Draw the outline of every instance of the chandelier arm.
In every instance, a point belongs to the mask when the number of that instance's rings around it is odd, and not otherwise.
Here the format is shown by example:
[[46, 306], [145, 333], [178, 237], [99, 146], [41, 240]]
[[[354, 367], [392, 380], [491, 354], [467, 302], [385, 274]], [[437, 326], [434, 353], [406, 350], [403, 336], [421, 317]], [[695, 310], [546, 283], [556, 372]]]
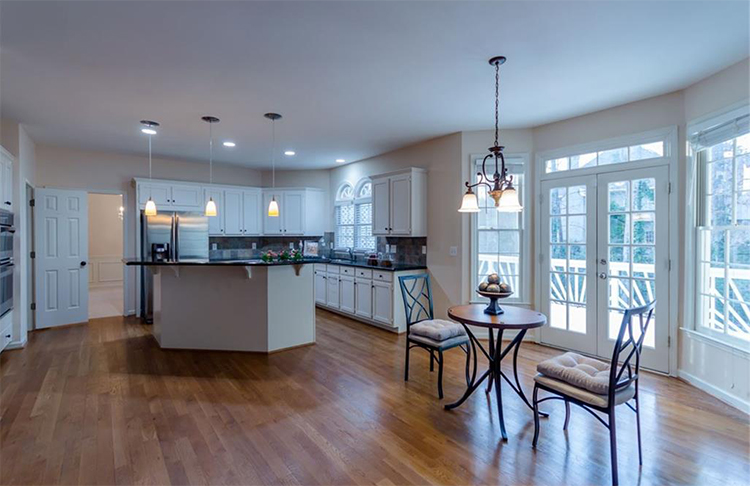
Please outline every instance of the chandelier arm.
[[[491, 153], [484, 157], [482, 164], [482, 171], [481, 175], [487, 180], [492, 180], [494, 179], [487, 176], [486, 167], [486, 162], [488, 158], [492, 157]], [[497, 171], [497, 162], [496, 164], [496, 173]]]
[[[469, 184], [469, 181], [465, 182], [465, 187], [469, 188], [473, 188], [482, 185], [487, 186], [487, 188], [491, 189], [492, 187], [490, 184], [482, 180], [479, 181], [473, 184]], [[480, 175], [479, 173], [476, 174]]]

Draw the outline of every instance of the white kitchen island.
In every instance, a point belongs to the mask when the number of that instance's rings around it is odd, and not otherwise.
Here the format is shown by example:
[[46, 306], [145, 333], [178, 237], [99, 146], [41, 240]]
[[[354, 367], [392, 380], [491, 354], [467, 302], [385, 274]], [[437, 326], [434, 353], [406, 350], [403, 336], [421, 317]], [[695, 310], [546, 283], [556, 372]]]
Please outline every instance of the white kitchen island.
[[210, 261], [194, 262], [160, 262], [126, 261], [127, 265], [146, 265], [154, 274], [154, 310], [153, 333], [161, 348], [240, 351], [268, 353], [315, 343], [315, 314], [313, 264], [309, 263], [217, 262]]

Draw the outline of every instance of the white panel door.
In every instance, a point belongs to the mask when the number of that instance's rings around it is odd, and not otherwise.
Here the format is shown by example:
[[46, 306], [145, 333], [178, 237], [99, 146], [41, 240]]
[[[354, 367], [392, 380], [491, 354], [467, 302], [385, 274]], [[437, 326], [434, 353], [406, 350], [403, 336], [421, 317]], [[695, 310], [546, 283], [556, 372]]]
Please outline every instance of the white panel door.
[[258, 189], [253, 191], [243, 191], [243, 235], [261, 235], [261, 221], [260, 217], [261, 213], [261, 193]]
[[87, 192], [42, 188], [35, 191], [35, 203], [36, 283], [36, 328], [46, 328], [74, 323], [84, 322], [88, 320], [88, 221]]
[[353, 313], [355, 312], [355, 286], [354, 277], [348, 276], [342, 276], [340, 279], [340, 310], [344, 312]]
[[[284, 215], [285, 207], [282, 194], [281, 193], [263, 192], [263, 205], [261, 209], [263, 217], [263, 234], [275, 236], [282, 234], [282, 219]], [[279, 216], [275, 217], [268, 217], [268, 208], [271, 201], [274, 196], [279, 208]]]
[[596, 176], [589, 176], [542, 182], [541, 235], [542, 270], [541, 293], [541, 310], [548, 318], [548, 324], [540, 330], [541, 342], [594, 355], [597, 350], [596, 247]]
[[283, 215], [283, 235], [304, 235], [304, 211], [305, 195], [303, 191], [290, 191], [284, 193], [284, 203], [285, 211]]
[[355, 314], [358, 316], [370, 319], [372, 318], [372, 298], [373, 288], [371, 280], [367, 280], [355, 279]]
[[188, 208], [201, 208], [201, 204], [203, 199], [201, 188], [199, 186], [185, 185], [172, 185], [171, 197], [173, 205]]
[[395, 235], [411, 235], [411, 174], [405, 174], [391, 177], [390, 188], [390, 234]]
[[225, 207], [223, 201], [223, 190], [215, 188], [204, 188], [204, 199], [203, 208], [211, 197], [212, 198], [217, 208], [217, 216], [208, 217], [209, 235], [214, 236], [220, 236], [224, 235], [224, 219]]
[[373, 281], [373, 320], [384, 323], [385, 324], [392, 325], [393, 320], [392, 315], [393, 300], [392, 284], [377, 281]]
[[372, 184], [373, 204], [373, 235], [385, 235], [389, 234], [390, 222], [390, 182], [388, 178], [375, 179]]
[[[599, 336], [598, 341], [598, 355], [606, 359], [611, 353], [622, 322], [624, 310], [630, 307], [643, 306], [657, 299], [656, 308], [645, 337], [640, 363], [645, 367], [665, 372], [669, 370], [668, 338], [669, 334], [669, 302], [668, 167], [661, 167], [631, 170], [598, 175], [598, 247], [597, 264]], [[633, 322], [635, 331], [638, 322]]]
[[224, 193], [225, 219], [224, 217], [225, 234], [229, 236], [238, 236], [242, 235], [242, 204], [243, 192], [240, 190], [225, 190]]
[[327, 305], [327, 276], [324, 271], [316, 270], [314, 276], [314, 288], [315, 300], [317, 304]]
[[330, 307], [337, 308], [338, 310], [340, 304], [339, 283], [339, 276], [335, 274], [327, 274], [327, 287], [326, 304]]

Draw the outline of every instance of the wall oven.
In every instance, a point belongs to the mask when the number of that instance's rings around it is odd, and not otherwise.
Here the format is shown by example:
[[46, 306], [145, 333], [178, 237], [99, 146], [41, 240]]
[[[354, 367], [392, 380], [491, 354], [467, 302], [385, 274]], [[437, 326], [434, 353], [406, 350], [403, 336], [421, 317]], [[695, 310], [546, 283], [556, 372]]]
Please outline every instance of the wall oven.
[[13, 279], [14, 273], [13, 250], [13, 242], [15, 230], [13, 225], [14, 219], [14, 214], [4, 210], [0, 210], [0, 317], [13, 308]]

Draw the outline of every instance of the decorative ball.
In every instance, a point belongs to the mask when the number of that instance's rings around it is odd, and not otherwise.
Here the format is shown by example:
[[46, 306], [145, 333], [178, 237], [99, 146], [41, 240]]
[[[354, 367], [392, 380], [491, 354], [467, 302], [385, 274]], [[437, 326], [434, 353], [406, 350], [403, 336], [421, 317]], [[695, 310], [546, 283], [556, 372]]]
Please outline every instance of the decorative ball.
[[486, 292], [493, 293], [499, 293], [500, 291], [500, 287], [499, 285], [495, 283], [492, 283], [488, 285], [486, 289]]
[[511, 288], [509, 284], [505, 283], [500, 283], [499, 286], [499, 291], [503, 293], [507, 293], [511, 292]]
[[485, 291], [489, 285], [488, 282], [483, 282], [479, 284], [479, 290], [481, 291]]
[[500, 280], [498, 274], [494, 273], [487, 277], [487, 280], [489, 284], [499, 284]]

